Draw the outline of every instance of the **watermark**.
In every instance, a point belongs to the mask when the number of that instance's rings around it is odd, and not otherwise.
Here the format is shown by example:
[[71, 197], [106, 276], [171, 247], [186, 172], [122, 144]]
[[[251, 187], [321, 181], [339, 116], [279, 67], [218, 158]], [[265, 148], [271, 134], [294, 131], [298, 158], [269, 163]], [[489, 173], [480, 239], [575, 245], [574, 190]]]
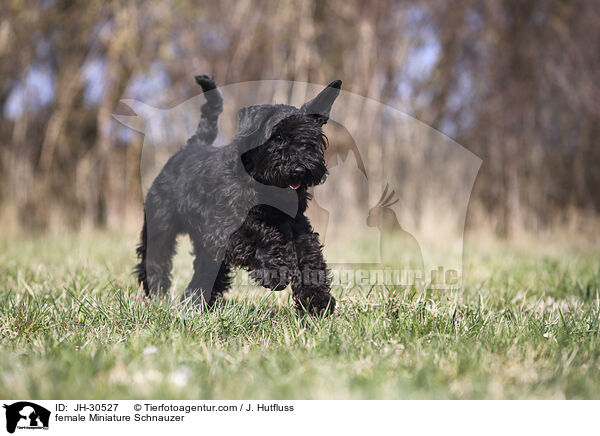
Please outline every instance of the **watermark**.
[[352, 287], [358, 286], [363, 287], [375, 286], [392, 287], [403, 287], [435, 289], [456, 289], [460, 284], [459, 272], [455, 270], [445, 270], [442, 266], [430, 271], [425, 271], [421, 269], [401, 269], [385, 268], [381, 269], [369, 268], [353, 268], [349, 265], [340, 265], [338, 268], [331, 269], [327, 275], [321, 270], [290, 271], [286, 269], [260, 270], [251, 275], [248, 270], [241, 270], [233, 278], [232, 285], [236, 287], [254, 287], [257, 280], [277, 281], [288, 283], [294, 280], [301, 286], [316, 286], [328, 283], [333, 286]]
[[[144, 134], [140, 171], [143, 191], [146, 195], [164, 165], [181, 165], [188, 171], [198, 170], [196, 190], [202, 194], [190, 200], [201, 218], [192, 223], [194, 248], [198, 268], [203, 264], [206, 277], [195, 281], [205, 287], [218, 280], [221, 263], [226, 260], [229, 238], [239, 230], [254, 207], [267, 204], [292, 219], [303, 206], [303, 198], [296, 196], [301, 181], [289, 176], [283, 183], [269, 184], [252, 172], [242, 154], [280, 137], [283, 144], [301, 141], [301, 135], [285, 139], [276, 126], [297, 113], [286, 106], [270, 106], [277, 104], [290, 105], [303, 110], [307, 108], [318, 116], [326, 110], [326, 124], [322, 128], [328, 139], [323, 153], [328, 173], [325, 181], [308, 187], [309, 202], [306, 214], [321, 240], [326, 261], [333, 274], [328, 279], [319, 271], [300, 265], [276, 269], [258, 264], [250, 268], [257, 270], [251, 280], [238, 286], [250, 285], [257, 280], [266, 283], [289, 282], [292, 274], [302, 276], [301, 284], [330, 280], [332, 285], [345, 285], [345, 279], [358, 286], [378, 284], [393, 286], [426, 286], [438, 289], [455, 289], [462, 284], [463, 235], [467, 208], [481, 159], [445, 135], [391, 106], [340, 89], [330, 98], [322, 85], [287, 81], [257, 81], [226, 85], [193, 97], [170, 108], [158, 108], [153, 103], [129, 99], [122, 100], [135, 114], [114, 116], [123, 124]], [[188, 167], [171, 159], [185, 143], [189, 147], [204, 147], [211, 152], [196, 155], [210, 157], [211, 161]], [[147, 228], [148, 251], [154, 249], [161, 255], [171, 250], [161, 225]], [[223, 191], [244, 192], [222, 202]], [[298, 159], [300, 169], [304, 165], [301, 156], [294, 155], [289, 159]], [[211, 143], [193, 143], [200, 136]], [[284, 237], [289, 229], [275, 227]], [[192, 183], [179, 174], [181, 184]], [[201, 176], [211, 169], [211, 178]]]

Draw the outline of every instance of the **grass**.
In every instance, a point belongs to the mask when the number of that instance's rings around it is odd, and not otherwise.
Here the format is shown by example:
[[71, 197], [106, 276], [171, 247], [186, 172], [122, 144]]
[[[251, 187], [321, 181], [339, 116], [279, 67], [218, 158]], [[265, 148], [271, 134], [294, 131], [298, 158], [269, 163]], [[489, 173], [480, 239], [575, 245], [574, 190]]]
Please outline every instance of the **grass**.
[[[600, 250], [572, 248], [544, 252], [539, 248], [516, 248], [498, 244], [468, 249], [465, 258], [466, 284], [460, 291], [425, 296], [393, 289], [333, 289], [339, 303], [335, 316], [328, 318], [299, 317], [290, 307], [289, 291], [275, 294], [265, 290], [233, 289], [224, 304], [208, 314], [162, 300], [145, 301], [132, 279], [134, 237], [97, 235], [26, 239], [7, 236], [0, 241], [0, 398], [199, 398], [208, 399], [267, 398], [290, 399], [323, 398], [356, 399], [414, 398], [600, 398]], [[192, 272], [188, 255], [176, 259], [175, 284], [180, 291]]]

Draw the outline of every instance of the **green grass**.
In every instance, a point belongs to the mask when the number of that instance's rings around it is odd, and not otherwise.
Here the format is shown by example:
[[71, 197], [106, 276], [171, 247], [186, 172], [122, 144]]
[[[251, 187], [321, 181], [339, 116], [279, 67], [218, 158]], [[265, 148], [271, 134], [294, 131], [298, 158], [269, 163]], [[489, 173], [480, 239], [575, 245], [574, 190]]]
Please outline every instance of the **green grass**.
[[[339, 303], [335, 316], [328, 318], [299, 317], [290, 307], [289, 290], [277, 294], [264, 290], [234, 289], [219, 308], [207, 314], [166, 301], [145, 301], [131, 278], [135, 238], [106, 235], [74, 237], [4, 238], [0, 243], [0, 398], [276, 398], [280, 399], [333, 398], [344, 399], [429, 398], [600, 398], [600, 251], [567, 248], [544, 254], [541, 249], [517, 249], [502, 245], [473, 248], [465, 252], [466, 284], [460, 291], [425, 296], [393, 289], [333, 289]], [[188, 255], [176, 259], [175, 283], [180, 292], [192, 271]]]

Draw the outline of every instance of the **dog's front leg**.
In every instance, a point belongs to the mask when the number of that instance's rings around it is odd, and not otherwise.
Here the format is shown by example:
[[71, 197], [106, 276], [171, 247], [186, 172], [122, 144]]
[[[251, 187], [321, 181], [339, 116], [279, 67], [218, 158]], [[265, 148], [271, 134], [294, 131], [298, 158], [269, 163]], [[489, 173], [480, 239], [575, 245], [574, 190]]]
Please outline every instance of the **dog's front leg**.
[[298, 271], [292, 278], [292, 286], [293, 296], [298, 310], [308, 311], [310, 313], [319, 314], [324, 312], [333, 313], [335, 306], [335, 299], [330, 293], [331, 281], [318, 236], [313, 230], [306, 216], [301, 215], [295, 219], [292, 229], [294, 236], [293, 242], [296, 254]]
[[226, 261], [233, 265], [249, 269], [250, 275], [257, 284], [275, 291], [283, 290], [290, 282], [292, 273], [295, 268], [295, 263], [291, 258], [295, 257], [293, 241], [278, 229], [259, 220], [248, 220], [242, 227], [232, 235], [226, 257]]

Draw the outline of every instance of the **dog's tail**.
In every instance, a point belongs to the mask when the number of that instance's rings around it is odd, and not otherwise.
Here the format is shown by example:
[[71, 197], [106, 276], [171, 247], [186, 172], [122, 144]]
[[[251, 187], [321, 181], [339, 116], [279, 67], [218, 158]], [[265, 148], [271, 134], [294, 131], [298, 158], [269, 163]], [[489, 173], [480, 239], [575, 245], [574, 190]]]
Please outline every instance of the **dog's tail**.
[[137, 277], [138, 283], [141, 283], [146, 294], [149, 295], [149, 290], [147, 280], [146, 264], [147, 242], [147, 223], [146, 216], [144, 213], [144, 221], [142, 230], [140, 238], [140, 242], [136, 249], [137, 255], [139, 262], [134, 269], [134, 273]]
[[223, 101], [220, 93], [216, 86], [214, 79], [204, 75], [195, 76], [196, 82], [201, 86], [207, 102], [201, 108], [202, 115], [197, 127], [195, 135], [202, 144], [208, 145], [212, 144], [216, 137], [218, 132], [218, 128], [217, 124], [218, 118], [222, 111]]

